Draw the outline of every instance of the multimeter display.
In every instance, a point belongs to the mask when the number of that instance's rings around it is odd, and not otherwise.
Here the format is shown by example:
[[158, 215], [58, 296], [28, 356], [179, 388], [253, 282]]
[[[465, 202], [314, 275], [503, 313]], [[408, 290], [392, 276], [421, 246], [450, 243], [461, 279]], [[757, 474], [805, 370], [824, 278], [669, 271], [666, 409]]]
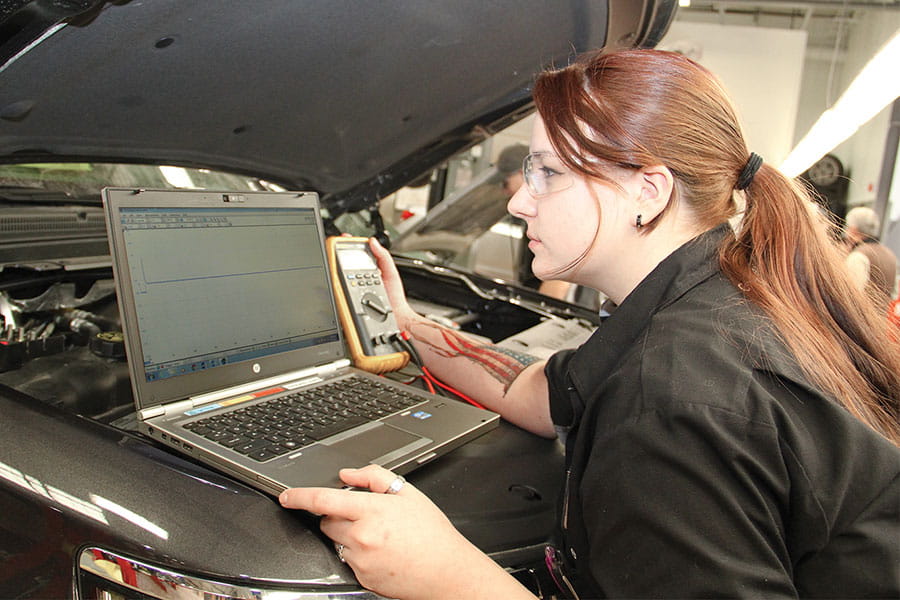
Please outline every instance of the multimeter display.
[[338, 249], [338, 257], [342, 270], [377, 270], [376, 264], [372, 255], [363, 249], [353, 247], [339, 248]]

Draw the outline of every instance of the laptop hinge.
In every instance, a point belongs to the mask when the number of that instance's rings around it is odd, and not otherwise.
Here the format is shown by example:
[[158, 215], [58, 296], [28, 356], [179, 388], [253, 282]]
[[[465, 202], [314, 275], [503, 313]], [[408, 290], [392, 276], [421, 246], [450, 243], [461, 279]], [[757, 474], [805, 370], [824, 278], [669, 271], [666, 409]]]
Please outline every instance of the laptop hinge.
[[139, 412], [139, 416], [141, 420], [145, 420], [165, 414], [165, 407], [161, 405], [149, 408], [140, 410]]
[[349, 359], [341, 359], [325, 365], [299, 370], [262, 380], [258, 380], [248, 384], [244, 384], [205, 394], [194, 396], [187, 400], [170, 404], [165, 407], [164, 413], [173, 413], [177, 410], [182, 411], [198, 406], [246, 393], [279, 385], [299, 379], [307, 378], [318, 375], [327, 375], [350, 365]]
[[170, 403], [165, 405], [161, 405], [142, 410], [140, 414], [141, 419], [144, 420], [159, 416], [171, 414], [176, 414], [193, 408], [194, 404], [190, 399]]

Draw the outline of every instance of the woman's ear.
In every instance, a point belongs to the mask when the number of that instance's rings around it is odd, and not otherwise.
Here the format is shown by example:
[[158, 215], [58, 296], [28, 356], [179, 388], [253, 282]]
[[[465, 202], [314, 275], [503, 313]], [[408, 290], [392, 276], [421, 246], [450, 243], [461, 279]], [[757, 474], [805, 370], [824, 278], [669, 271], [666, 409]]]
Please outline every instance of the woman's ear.
[[651, 223], [660, 216], [670, 202], [674, 187], [674, 178], [670, 170], [665, 165], [651, 165], [653, 166], [642, 167], [636, 174], [639, 193], [637, 200], [637, 212], [640, 216], [640, 226], [645, 226]]

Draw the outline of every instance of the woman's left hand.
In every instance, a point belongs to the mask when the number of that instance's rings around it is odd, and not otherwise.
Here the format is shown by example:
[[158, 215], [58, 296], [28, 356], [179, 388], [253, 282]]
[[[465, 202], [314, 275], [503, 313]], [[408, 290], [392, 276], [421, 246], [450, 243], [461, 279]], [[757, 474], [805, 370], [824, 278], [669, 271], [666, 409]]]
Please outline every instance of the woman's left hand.
[[437, 506], [411, 484], [405, 483], [390, 471], [374, 464], [360, 469], [343, 469], [339, 475], [346, 484], [365, 491], [324, 488], [297, 488], [286, 490], [279, 498], [282, 505], [323, 515], [320, 528], [340, 549], [339, 555], [353, 570], [362, 586], [392, 598], [472, 598], [489, 591], [488, 597], [498, 597], [495, 593], [501, 590], [528, 592], [459, 533]]

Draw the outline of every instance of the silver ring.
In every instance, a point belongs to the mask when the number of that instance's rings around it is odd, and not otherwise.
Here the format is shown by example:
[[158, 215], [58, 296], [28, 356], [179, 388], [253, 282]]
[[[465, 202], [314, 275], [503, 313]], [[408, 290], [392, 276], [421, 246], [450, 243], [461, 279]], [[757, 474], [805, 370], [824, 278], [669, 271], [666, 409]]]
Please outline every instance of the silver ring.
[[335, 543], [335, 548], [337, 556], [342, 563], [346, 563], [346, 559], [344, 558], [343, 553], [345, 547], [344, 545], [339, 543]]
[[391, 483], [385, 491], [384, 493], [389, 494], [397, 494], [402, 488], [407, 481], [401, 476], [397, 476]]

